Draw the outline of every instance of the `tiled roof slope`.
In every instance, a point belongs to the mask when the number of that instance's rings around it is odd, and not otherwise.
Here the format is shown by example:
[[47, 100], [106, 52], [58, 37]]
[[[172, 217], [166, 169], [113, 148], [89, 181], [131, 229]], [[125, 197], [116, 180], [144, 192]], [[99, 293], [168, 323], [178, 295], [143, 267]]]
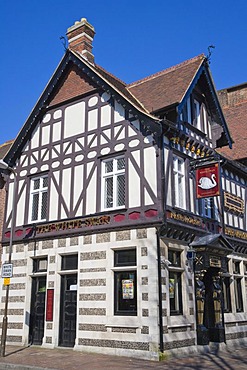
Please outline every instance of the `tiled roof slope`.
[[174, 104], [180, 103], [183, 97], [204, 60], [205, 56], [202, 54], [198, 56], [160, 72], [143, 79], [130, 84], [127, 87], [130, 92], [134, 94], [137, 98], [151, 113]]
[[234, 86], [223, 89], [218, 91], [218, 95], [223, 111], [225, 118], [232, 136], [234, 142], [232, 146], [232, 150], [226, 147], [222, 148], [218, 150], [221, 154], [232, 160], [240, 160], [242, 161], [247, 159], [247, 95], [247, 82]]
[[238, 104], [234, 106], [228, 107], [223, 107], [223, 112], [230, 131], [232, 137], [234, 142], [232, 145], [232, 149], [225, 147], [218, 150], [221, 154], [231, 159], [235, 160], [239, 160], [247, 158], [247, 101]]
[[10, 148], [12, 144], [14, 141], [15, 140], [10, 140], [2, 144], [0, 144], [0, 159], [3, 159]]

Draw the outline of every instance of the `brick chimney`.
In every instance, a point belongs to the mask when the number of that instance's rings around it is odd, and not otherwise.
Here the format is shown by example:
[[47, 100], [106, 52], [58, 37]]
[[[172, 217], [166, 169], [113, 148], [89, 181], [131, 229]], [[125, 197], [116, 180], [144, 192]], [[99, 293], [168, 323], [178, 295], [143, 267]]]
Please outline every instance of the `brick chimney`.
[[76, 21], [74, 25], [67, 29], [67, 36], [69, 45], [69, 49], [70, 49], [77, 52], [84, 58], [91, 63], [94, 63], [94, 56], [92, 53], [92, 48], [93, 48], [92, 44], [95, 33], [94, 28], [87, 20], [86, 18], [82, 18], [80, 21]]

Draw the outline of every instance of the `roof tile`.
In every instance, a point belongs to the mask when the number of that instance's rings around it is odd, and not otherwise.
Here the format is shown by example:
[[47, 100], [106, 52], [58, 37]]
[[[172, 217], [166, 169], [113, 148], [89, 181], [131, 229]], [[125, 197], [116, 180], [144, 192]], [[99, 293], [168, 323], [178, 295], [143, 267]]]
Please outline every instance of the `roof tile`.
[[14, 141], [15, 140], [10, 140], [2, 144], [0, 144], [0, 159], [3, 159], [10, 148], [12, 144]]
[[247, 151], [246, 147], [247, 139], [247, 122], [246, 118], [247, 106], [247, 100], [241, 103], [234, 106], [228, 107], [223, 107], [223, 112], [230, 131], [232, 137], [234, 142], [231, 150], [227, 147], [222, 148], [218, 150], [221, 154], [231, 159], [236, 160], [247, 158]]
[[180, 103], [183, 97], [191, 83], [195, 75], [205, 58], [206, 57], [202, 54], [184, 62], [162, 71], [138, 81], [132, 83], [127, 86], [128, 90], [134, 94], [150, 112], [153, 112], [177, 103]]

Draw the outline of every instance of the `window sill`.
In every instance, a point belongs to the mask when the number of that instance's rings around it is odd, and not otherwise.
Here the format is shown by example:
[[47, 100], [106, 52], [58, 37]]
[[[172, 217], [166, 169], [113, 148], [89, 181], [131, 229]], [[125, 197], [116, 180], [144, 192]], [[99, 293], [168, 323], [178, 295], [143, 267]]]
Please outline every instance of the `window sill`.
[[185, 324], [171, 325], [167, 326], [168, 330], [171, 329], [173, 329], [185, 327], [192, 327], [193, 324], [187, 323], [189, 324]]
[[139, 325], [132, 325], [124, 324], [126, 325], [120, 324], [121, 325], [113, 324], [106, 324], [105, 327], [110, 328], [124, 328], [135, 329], [139, 328]]

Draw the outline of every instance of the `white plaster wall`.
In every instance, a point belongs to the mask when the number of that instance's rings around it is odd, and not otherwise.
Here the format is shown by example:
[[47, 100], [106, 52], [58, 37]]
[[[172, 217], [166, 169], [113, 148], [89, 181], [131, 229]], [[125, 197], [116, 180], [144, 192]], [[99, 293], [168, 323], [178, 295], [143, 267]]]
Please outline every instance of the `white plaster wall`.
[[[152, 190], [155, 196], [157, 196], [157, 179], [156, 162], [156, 158], [155, 151], [154, 147], [144, 148], [144, 175]], [[145, 205], [152, 204], [153, 202], [149, 196], [146, 191], [145, 198]]]
[[61, 140], [61, 121], [57, 122], [56, 121], [53, 125], [53, 131], [52, 138], [52, 142], [55, 142]]
[[66, 138], [80, 134], [85, 131], [85, 102], [80, 102], [68, 107], [65, 109], [64, 128], [64, 138]]
[[70, 208], [70, 200], [71, 182], [71, 168], [67, 168], [69, 169], [64, 169], [62, 172], [62, 185], [61, 194], [64, 199], [66, 205], [69, 210]]
[[40, 127], [38, 124], [32, 134], [31, 143], [31, 149], [37, 148], [39, 145], [40, 128]]
[[[141, 199], [140, 198], [141, 189], [140, 188], [140, 178], [130, 160], [129, 161], [128, 167], [129, 169], [129, 182], [128, 186], [129, 194], [129, 208], [140, 206]], [[132, 152], [132, 154], [138, 166], [140, 166], [140, 151], [134, 151], [136, 152]]]
[[[58, 195], [57, 190], [53, 182], [53, 180], [51, 177], [50, 192], [50, 199], [53, 201], [49, 203], [51, 204], [51, 205], [49, 209], [49, 221], [56, 220], [58, 216]], [[59, 171], [55, 171], [54, 170], [53, 175], [59, 187]]]
[[46, 145], [50, 143], [50, 126], [43, 126], [42, 128], [41, 141], [41, 145]]
[[19, 200], [16, 206], [16, 226], [23, 226], [24, 222], [24, 213], [26, 197], [26, 189], [25, 180], [20, 180], [19, 183], [19, 189], [21, 189], [24, 184], [24, 190], [25, 191], [23, 191]]
[[89, 131], [97, 129], [98, 125], [98, 109], [94, 109], [94, 110], [89, 111], [88, 116], [88, 129]]
[[189, 182], [190, 196], [190, 203], [191, 201], [190, 208], [191, 212], [195, 213], [196, 211], [196, 209], [194, 199], [194, 193], [195, 191], [194, 182], [192, 178], [189, 178]]
[[[13, 200], [13, 196], [14, 184], [13, 182], [9, 184], [9, 187], [8, 192], [6, 197], [7, 205], [6, 221], [7, 221], [9, 217], [11, 212], [12, 212]], [[11, 223], [11, 219], [10, 217], [10, 222], [7, 224], [6, 225], [7, 228], [10, 228]], [[11, 179], [13, 177], [12, 173], [11, 175]]]
[[[84, 165], [79, 165], [81, 166], [76, 166], [74, 169], [74, 182], [73, 201], [73, 210], [77, 204], [79, 197], [80, 196], [83, 182], [83, 179]], [[76, 217], [82, 215], [82, 209], [83, 199], [75, 215]]]
[[111, 107], [110, 105], [106, 105], [102, 107], [101, 108], [101, 127], [107, 126], [107, 125], [111, 124]]
[[[93, 214], [96, 212], [96, 207], [97, 187], [97, 173], [96, 169], [95, 169], [91, 179], [87, 187], [86, 194], [86, 198], [87, 202], [86, 207], [86, 215]], [[87, 176], [89, 176], [91, 169], [93, 165], [93, 162], [91, 162], [87, 164]]]

